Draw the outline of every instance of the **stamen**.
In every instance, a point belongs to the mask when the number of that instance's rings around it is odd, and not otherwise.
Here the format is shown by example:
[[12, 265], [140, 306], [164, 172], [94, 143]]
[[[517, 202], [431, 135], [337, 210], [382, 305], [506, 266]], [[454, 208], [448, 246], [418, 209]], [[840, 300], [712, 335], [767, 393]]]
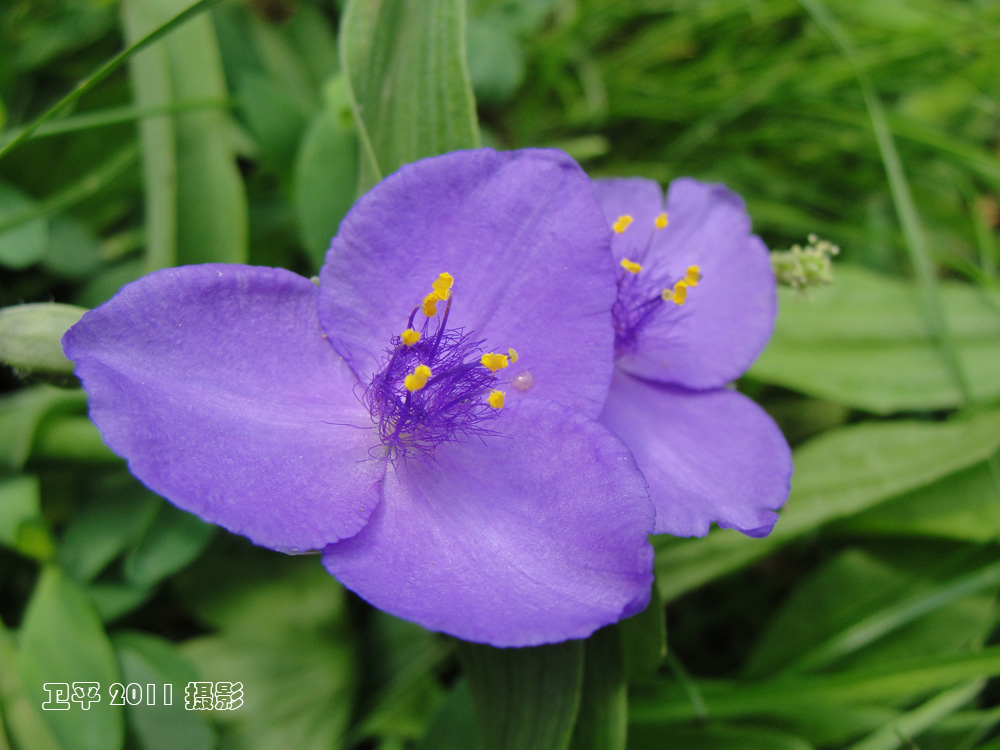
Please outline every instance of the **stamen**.
[[404, 383], [405, 388], [412, 393], [421, 390], [426, 386], [428, 379], [432, 374], [431, 369], [425, 365], [419, 365], [415, 367], [413, 374], [405, 376]]
[[657, 229], [661, 230], [665, 228], [668, 224], [668, 218], [665, 212], [657, 216], [655, 220], [655, 224]]
[[439, 276], [432, 284], [435, 296], [440, 300], [447, 300], [450, 295], [450, 291], [453, 285], [454, 281], [453, 277], [447, 272], [443, 272]]
[[681, 306], [686, 302], [688, 285], [685, 280], [680, 280], [674, 285], [673, 290], [668, 289], [664, 289], [661, 296], [664, 301], [669, 301]]
[[437, 312], [436, 306], [439, 299], [436, 294], [433, 292], [425, 297], [422, 306], [422, 310], [425, 316], [429, 318], [434, 316]]
[[641, 264], [632, 261], [624, 257], [620, 262], [621, 267], [630, 273], [637, 274], [642, 268]]
[[612, 226], [615, 233], [622, 234], [633, 222], [633, 217], [629, 215], [620, 215]]
[[512, 348], [508, 348], [508, 356], [510, 364], [516, 363], [518, 359], [518, 354], [516, 350]]
[[697, 286], [701, 278], [700, 267], [696, 265], [692, 265], [687, 268], [684, 280], [687, 285], [691, 287]]
[[482, 365], [489, 369], [490, 371], [495, 373], [497, 370], [505, 368], [508, 366], [508, 355], [492, 353], [487, 353], [482, 355], [481, 360]]
[[[505, 393], [497, 389], [503, 381], [497, 373], [517, 357], [516, 351], [509, 348], [507, 354], [484, 352], [484, 341], [476, 338], [474, 332], [449, 326], [450, 311], [455, 299], [452, 288], [455, 279], [443, 272], [433, 283], [434, 291], [425, 297], [422, 305], [413, 309], [401, 334], [392, 337], [384, 364], [373, 376], [361, 399], [370, 412], [389, 461], [403, 460], [415, 455], [430, 456], [438, 445], [470, 436], [484, 437], [498, 434], [488, 425], [500, 417], [505, 401]], [[414, 322], [422, 309], [425, 316], [420, 323]], [[443, 310], [438, 307], [440, 301], [446, 302]]]

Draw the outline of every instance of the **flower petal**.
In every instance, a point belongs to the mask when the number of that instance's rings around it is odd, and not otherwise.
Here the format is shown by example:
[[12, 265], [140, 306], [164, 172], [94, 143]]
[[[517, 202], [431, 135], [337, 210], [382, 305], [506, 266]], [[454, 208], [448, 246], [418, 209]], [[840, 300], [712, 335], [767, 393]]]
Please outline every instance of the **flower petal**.
[[587, 636], [596, 629], [645, 608], [652, 583], [652, 551], [646, 537], [654, 521], [642, 479], [622, 443], [595, 422], [549, 401], [525, 400], [503, 414], [505, 436], [440, 447], [432, 460], [403, 462], [387, 471], [383, 500], [362, 533], [325, 549], [324, 564], [340, 581], [382, 610], [464, 639], [502, 646], [527, 646]]
[[[702, 278], [698, 286], [689, 290], [684, 306], [670, 305], [640, 330], [633, 352], [620, 353], [617, 366], [641, 377], [698, 388], [718, 387], [740, 376], [761, 352], [773, 329], [776, 312], [776, 290], [766, 246], [751, 231], [751, 223], [742, 199], [723, 185], [703, 183], [688, 177], [672, 181], [668, 191], [666, 210], [670, 224], [654, 235], [643, 261], [643, 273], [659, 279], [664, 287], [684, 277], [687, 267], [699, 265]], [[647, 204], [651, 198], [637, 188], [635, 180], [614, 180], [603, 185], [599, 193], [603, 205], [616, 208], [624, 198]], [[638, 254], [625, 239], [631, 229], [616, 237], [612, 248], [617, 258]]]
[[[448, 154], [408, 165], [384, 180], [358, 202], [342, 223], [321, 272], [320, 318], [334, 345], [365, 383], [382, 360], [390, 338], [404, 330], [410, 312], [419, 306], [440, 273], [448, 272], [455, 278], [450, 323], [476, 333], [489, 351], [505, 352], [509, 346], [518, 351], [519, 361], [504, 372], [510, 379], [530, 370], [531, 383], [528, 395], [556, 400], [596, 417], [610, 381], [613, 338], [609, 312], [615, 296], [609, 230], [601, 216], [588, 179], [573, 160], [560, 152], [532, 150], [501, 153], [485, 149]], [[507, 397], [517, 400], [523, 393], [514, 388]]]
[[677, 536], [704, 536], [713, 521], [723, 528], [735, 528], [751, 536], [766, 536], [777, 520], [776, 510], [787, 500], [792, 469], [790, 449], [777, 425], [755, 402], [737, 392], [724, 389], [698, 391], [652, 383], [618, 371], [615, 376], [601, 422], [618, 435], [631, 450], [648, 483], [657, 514], [655, 533], [667, 533]]
[[133, 475], [180, 507], [250, 538], [254, 543], [285, 551], [310, 550], [357, 533], [377, 504], [384, 464], [369, 459], [368, 449], [377, 442], [369, 417], [354, 397], [355, 378], [324, 337], [315, 313], [316, 287], [307, 280], [284, 270], [225, 265], [207, 265], [163, 270], [128, 285], [110, 301], [85, 315], [64, 337], [63, 346], [90, 396], [90, 413], [108, 445], [127, 460]]
[[657, 232], [656, 218], [665, 212], [662, 188], [652, 180], [637, 178], [606, 178], [593, 180], [593, 186], [608, 225], [612, 226], [623, 216], [631, 217], [632, 221], [624, 231], [615, 233], [613, 239], [614, 255], [617, 262], [626, 257], [633, 261], [640, 261], [644, 258], [651, 239]]

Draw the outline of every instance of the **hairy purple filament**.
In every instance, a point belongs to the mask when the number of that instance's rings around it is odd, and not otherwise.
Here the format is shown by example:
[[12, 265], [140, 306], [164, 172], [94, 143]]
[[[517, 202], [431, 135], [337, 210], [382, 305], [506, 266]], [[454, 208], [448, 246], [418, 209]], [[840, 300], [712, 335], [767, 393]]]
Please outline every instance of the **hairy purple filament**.
[[[475, 340], [461, 328], [449, 329], [447, 325], [451, 302], [450, 296], [445, 310], [432, 334], [429, 318], [424, 320], [419, 341], [408, 347], [398, 335], [392, 338], [386, 363], [373, 377], [362, 399], [378, 428], [382, 444], [389, 448], [391, 457], [403, 457], [415, 453], [429, 455], [437, 445], [464, 436], [476, 435], [481, 437], [496, 434], [481, 423], [496, 418], [500, 411], [489, 406], [486, 398], [499, 379], [493, 372], [481, 364], [484, 340]], [[419, 365], [429, 366], [433, 374], [422, 389], [410, 393], [404, 385], [405, 378]], [[409, 318], [408, 327], [412, 328], [419, 308], [415, 308]]]
[[661, 308], [665, 303], [659, 290], [652, 292], [639, 280], [638, 275], [621, 271], [617, 282], [618, 294], [612, 309], [612, 314], [615, 333], [615, 350], [618, 355], [633, 351], [639, 333]]

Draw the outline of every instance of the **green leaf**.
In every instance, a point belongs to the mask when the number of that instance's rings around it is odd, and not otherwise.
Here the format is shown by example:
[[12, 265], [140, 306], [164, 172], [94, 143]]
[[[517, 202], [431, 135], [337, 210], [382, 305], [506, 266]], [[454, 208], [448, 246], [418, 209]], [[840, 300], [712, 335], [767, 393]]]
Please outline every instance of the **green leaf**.
[[236, 710], [212, 712], [213, 717], [235, 740], [236, 746], [265, 750], [283, 750], [292, 747], [302, 750], [334, 750], [343, 747], [342, 738], [351, 716], [357, 668], [351, 641], [336, 631], [290, 628], [259, 633], [263, 638], [249, 632], [218, 635], [186, 642], [182, 648], [192, 663], [196, 664], [204, 680], [242, 682], [244, 705]]
[[74, 280], [84, 278], [94, 273], [102, 263], [100, 243], [93, 231], [85, 224], [63, 215], [56, 215], [50, 220], [49, 245], [42, 261], [44, 268], [55, 276]]
[[85, 582], [93, 580], [114, 560], [136, 544], [144, 530], [153, 522], [162, 501], [129, 476], [123, 472], [96, 479], [91, 486], [90, 496], [71, 517], [66, 525], [59, 551], [59, 563], [78, 581]]
[[253, 546], [239, 538], [221, 537], [210, 551], [172, 581], [176, 582], [188, 608], [219, 631], [218, 635], [186, 642], [182, 650], [206, 680], [243, 682], [244, 705], [239, 710], [214, 712], [213, 718], [224, 727], [224, 746], [261, 750], [289, 748], [332, 750], [343, 747], [343, 736], [354, 709], [354, 691], [360, 672], [357, 660], [357, 648], [346, 627], [345, 590], [328, 574], [315, 557], [285, 557]]
[[969, 559], [966, 554], [958, 564], [948, 559], [947, 551], [925, 543], [911, 550], [890, 549], [880, 556], [854, 549], [843, 553], [800, 584], [767, 627], [747, 662], [746, 676], [757, 677], [778, 671], [814, 670], [836, 664], [839, 668], [892, 663], [911, 654], [942, 655], [964, 652], [982, 641], [992, 626], [991, 614], [995, 591], [1000, 585], [1000, 564], [990, 561], [988, 554]]
[[849, 36], [830, 14], [821, 0], [799, 0], [801, 4], [844, 56], [852, 68], [866, 105], [899, 221], [906, 241], [905, 245], [917, 278], [923, 316], [939, 349], [938, 353], [959, 395], [962, 404], [975, 397], [944, 311], [944, 303], [926, 235], [890, 127], [878, 92], [868, 75], [867, 65], [856, 52]]
[[56, 549], [46, 520], [41, 513], [39, 483], [37, 477], [24, 475], [0, 480], [0, 544], [32, 558], [43, 561], [49, 560]]
[[342, 219], [353, 204], [358, 181], [358, 139], [354, 124], [345, 80], [338, 75], [327, 85], [324, 108], [311, 122], [301, 143], [295, 162], [294, 174], [295, 206], [301, 240], [317, 269], [323, 264], [326, 253]]
[[[797, 718], [812, 712], [836, 712], [844, 707], [855, 709], [879, 702], [897, 703], [950, 687], [963, 680], [986, 678], [1000, 674], [1000, 647], [991, 646], [974, 653], [919, 658], [898, 659], [892, 664], [829, 675], [794, 676], [752, 681], [728, 680], [700, 681], [699, 687], [705, 699], [709, 715], [715, 719], [730, 719], [756, 716]], [[661, 680], [656, 690], [647, 689], [631, 698], [631, 720], [636, 723], [663, 723], [695, 719], [695, 710], [678, 686]], [[871, 717], [878, 716], [877, 712], [868, 712]]]
[[146, 602], [154, 594], [153, 589], [125, 583], [112, 582], [106, 583], [89, 583], [85, 589], [103, 622], [109, 623], [136, 609]]
[[475, 747], [478, 739], [473, 702], [467, 681], [463, 679], [454, 686], [432, 719], [423, 738], [417, 746], [417, 750], [470, 750]]
[[[773, 337], [764, 353], [750, 371], [750, 376], [839, 403], [881, 413], [908, 410], [928, 410], [957, 407], [963, 402], [962, 394], [934, 336], [929, 333], [920, 309], [921, 294], [913, 283], [846, 266], [836, 268], [834, 286], [813, 292], [809, 300], [788, 289], [780, 290], [780, 312]], [[947, 324], [975, 400], [986, 401], [1000, 399], [1000, 295], [958, 282], [941, 282], [939, 294]]]
[[20, 669], [23, 685], [35, 706], [41, 706], [50, 698], [43, 685], [50, 683], [90, 682], [98, 684], [100, 701], [84, 711], [79, 704], [71, 703], [70, 709], [43, 711], [43, 718], [66, 750], [113, 750], [122, 746], [124, 738], [123, 713], [120, 706], [111, 705], [107, 689], [121, 679], [115, 655], [94, 607], [82, 590], [56, 566], [45, 568], [29, 603], [20, 632], [21, 640]]
[[[237, 168], [228, 119], [223, 110], [186, 111], [173, 117], [146, 118], [140, 125], [147, 208], [147, 270], [176, 265], [212, 262], [246, 263], [248, 237], [247, 208], [242, 179]], [[210, 17], [202, 15], [129, 61], [137, 106], [142, 108], [163, 106], [191, 100], [225, 99], [227, 93], [216, 39]], [[125, 34], [131, 43], [167, 21], [191, 3], [187, 0], [128, 0], [122, 4]]]
[[987, 460], [875, 507], [870, 510], [837, 523], [836, 530], [850, 533], [937, 537], [949, 538], [984, 543], [1000, 537], [1000, 505], [995, 474]]
[[90, 91], [100, 82], [134, 55], [204, 11], [220, 0], [198, 0], [114, 56], [89, 76], [75, 86], [73, 90], [22, 129], [16, 136], [4, 143], [0, 150], [0, 159], [30, 137], [42, 125], [46, 123], [71, 104]]
[[578, 719], [573, 734], [570, 746], [571, 750], [622, 750], [626, 747], [627, 725], [627, 693], [625, 659], [619, 626], [610, 626], [597, 631], [584, 642], [584, 672]]
[[568, 747], [579, 711], [583, 681], [583, 643], [579, 641], [529, 648], [498, 649], [489, 646], [458, 641], [457, 645], [473, 697], [480, 731], [480, 746], [482, 750], [533, 750], [537, 748], [560, 750]]
[[366, 664], [371, 682], [380, 686], [368, 704], [364, 713], [351, 732], [351, 745], [361, 738], [375, 738], [401, 740], [420, 738], [429, 730], [428, 723], [440, 709], [445, 694], [437, 676], [452, 653], [451, 644], [438, 638], [419, 626], [376, 610], [366, 622], [366, 642], [373, 653], [378, 655]]
[[59, 744], [41, 717], [43, 711], [40, 706], [34, 706], [26, 693], [18, 672], [18, 648], [13, 636], [0, 619], [0, 747], [6, 750], [9, 746], [4, 744], [6, 736], [13, 740], [15, 748], [30, 748], [34, 750], [60, 750]]
[[971, 702], [983, 687], [983, 680], [973, 680], [944, 691], [858, 742], [850, 746], [849, 750], [894, 750], [905, 745], [913, 746], [912, 738], [934, 726], [943, 719]]
[[[48, 226], [44, 218], [36, 218], [30, 221], [16, 225], [0, 232], [0, 265], [15, 269], [21, 269], [36, 263], [44, 257], [49, 240]], [[0, 223], [29, 211], [36, 203], [15, 187], [0, 183]]]
[[512, 29], [493, 16], [482, 18], [470, 18], [467, 26], [470, 78], [477, 98], [483, 103], [500, 103], [511, 98], [523, 81], [525, 74], [524, 54]]
[[755, 727], [733, 727], [717, 723], [703, 728], [680, 726], [637, 727], [631, 731], [629, 746], [631, 750], [662, 750], [665, 746], [695, 750], [780, 750], [813, 750], [813, 745], [801, 738], [780, 731]]
[[345, 591], [312, 556], [284, 556], [252, 546], [243, 540], [224, 535], [202, 556], [172, 581], [181, 593], [187, 608], [209, 625], [231, 634], [251, 637], [293, 629], [323, 630], [343, 617]]
[[475, 104], [466, 63], [465, 0], [351, 0], [341, 20], [340, 42], [341, 66], [346, 76], [362, 148], [360, 191], [364, 191], [404, 164], [444, 152], [478, 147], [479, 141]]
[[300, 99], [285, 89], [280, 81], [256, 73], [246, 73], [240, 80], [237, 93], [241, 108], [260, 148], [261, 157], [271, 168], [285, 174], [294, 157], [300, 137], [311, 112], [303, 107]]
[[202, 552], [212, 537], [216, 527], [203, 521], [195, 515], [180, 510], [165, 501], [158, 501], [155, 513], [125, 560], [124, 569], [126, 580], [134, 586], [149, 587], [184, 567]]
[[[142, 701], [135, 705], [128, 703], [125, 708], [126, 720], [134, 732], [143, 750], [173, 750], [177, 748], [188, 750], [209, 750], [215, 746], [214, 731], [201, 712], [185, 709], [185, 689], [188, 683], [199, 679], [197, 671], [180, 653], [173, 643], [143, 633], [121, 633], [112, 640], [122, 667], [123, 685], [134, 683], [143, 687]], [[166, 685], [170, 685], [170, 705], [166, 704]], [[154, 690], [151, 698], [150, 687]]]
[[911, 421], [860, 424], [832, 430], [800, 447], [793, 455], [795, 469], [790, 497], [773, 532], [765, 539], [751, 539], [733, 531], [714, 531], [707, 539], [681, 540], [661, 536], [655, 538], [657, 579], [665, 602], [708, 581], [735, 570], [832, 521], [851, 516], [887, 500], [985, 460], [1000, 448], [1000, 411], [944, 423], [926, 423]]
[[36, 303], [0, 309], [0, 360], [20, 370], [64, 374], [71, 374], [74, 369], [73, 363], [67, 359], [63, 352], [61, 340], [66, 331], [79, 320], [86, 310], [76, 306], [54, 303]]
[[71, 412], [84, 409], [86, 405], [86, 394], [80, 390], [69, 391], [47, 386], [38, 386], [22, 390], [10, 395], [0, 398], [0, 463], [15, 468], [23, 466], [31, 451], [36, 434], [43, 419], [52, 414]]
[[121, 464], [122, 459], [111, 451], [104, 442], [96, 426], [87, 416], [65, 415], [56, 415], [42, 423], [39, 427], [32, 450], [32, 456], [42, 460], [73, 462], [83, 462], [95, 464]]
[[627, 674], [630, 682], [655, 674], [667, 655], [666, 613], [657, 585], [654, 583], [649, 604], [645, 610], [619, 623], [618, 628], [623, 647]]

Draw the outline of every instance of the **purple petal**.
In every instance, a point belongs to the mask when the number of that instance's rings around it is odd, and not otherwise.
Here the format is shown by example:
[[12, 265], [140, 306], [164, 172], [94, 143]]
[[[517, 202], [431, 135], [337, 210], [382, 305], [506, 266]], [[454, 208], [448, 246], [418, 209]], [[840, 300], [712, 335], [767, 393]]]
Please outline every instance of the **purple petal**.
[[[614, 239], [613, 250], [616, 258], [626, 257], [643, 262], [642, 274], [666, 287], [682, 277], [691, 264], [701, 267], [702, 281], [689, 291], [683, 307], [670, 303], [641, 330], [633, 350], [619, 353], [618, 367], [648, 379], [700, 388], [718, 387], [740, 376], [761, 352], [772, 332], [776, 311], [776, 292], [767, 249], [757, 236], [751, 235], [751, 222], [741, 198], [721, 184], [706, 184], [687, 177], [672, 182], [668, 192], [666, 210], [670, 224], [654, 235], [644, 256], [627, 243], [635, 243], [638, 233], [630, 236], [636, 225]], [[602, 204], [616, 210], [634, 200], [641, 211], [648, 213], [653, 187], [643, 192], [632, 179], [599, 182]]]
[[549, 401], [525, 400], [502, 415], [506, 435], [456, 446], [441, 446], [432, 460], [400, 463], [387, 471], [383, 500], [365, 529], [353, 538], [326, 548], [324, 564], [340, 581], [382, 610], [464, 639], [501, 646], [526, 646], [588, 636], [593, 630], [642, 610], [647, 605], [652, 579], [652, 552], [647, 537], [654, 521], [642, 478], [622, 443], [595, 422]]
[[128, 285], [110, 301], [85, 315], [64, 337], [63, 346], [90, 396], [90, 413], [108, 445], [127, 460], [134, 476], [181, 508], [250, 538], [257, 544], [285, 551], [310, 550], [352, 535], [362, 528], [378, 501], [384, 463], [370, 460], [368, 450], [377, 442], [369, 417], [354, 397], [355, 377], [329, 345], [315, 315], [317, 288], [307, 280], [284, 270], [225, 265], [208, 265], [162, 270]]
[[667, 533], [677, 536], [705, 536], [712, 521], [724, 528], [734, 528], [754, 537], [766, 536], [779, 518], [775, 512], [788, 497], [792, 467], [789, 447], [777, 425], [755, 402], [737, 392], [724, 389], [698, 391], [652, 383], [618, 371], [615, 376], [601, 421], [628, 445], [647, 480], [657, 513], [655, 533]]
[[626, 258], [634, 261], [644, 256], [651, 238], [657, 233], [655, 219], [665, 211], [662, 189], [659, 184], [650, 180], [638, 178], [608, 178], [591, 181], [608, 225], [612, 226], [621, 216], [629, 216], [634, 220], [624, 232], [615, 234], [613, 238], [613, 250], [616, 261]]
[[[527, 395], [556, 400], [596, 417], [610, 383], [613, 336], [609, 313], [616, 293], [609, 245], [611, 233], [602, 218], [588, 179], [572, 159], [559, 152], [534, 150], [500, 153], [485, 149], [444, 155], [403, 167], [362, 198], [343, 221], [321, 272], [320, 318], [334, 345], [366, 383], [383, 358], [390, 338], [406, 328], [408, 316], [421, 303], [442, 271], [455, 277], [450, 323], [474, 332], [488, 350], [504, 353], [510, 346], [520, 354], [518, 363], [504, 371], [510, 379], [529, 371], [532, 383]], [[523, 393], [512, 388], [507, 397], [516, 401]]]

